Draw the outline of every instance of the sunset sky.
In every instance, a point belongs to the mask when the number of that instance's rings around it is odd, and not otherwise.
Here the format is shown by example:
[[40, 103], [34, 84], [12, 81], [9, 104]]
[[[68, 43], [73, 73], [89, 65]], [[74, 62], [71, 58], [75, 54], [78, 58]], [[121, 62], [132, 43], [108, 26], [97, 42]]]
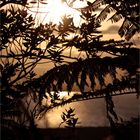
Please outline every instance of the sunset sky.
[[[69, 105], [67, 105], [61, 108], [61, 107], [58, 108], [53, 110], [46, 114], [46, 115], [43, 119], [38, 122], [40, 128], [41, 127], [58, 127], [60, 122], [62, 121], [61, 118], [61, 113], [66, 109], [68, 109], [68, 107], [74, 107], [76, 110], [76, 114], [78, 115], [80, 123], [80, 126], [106, 126], [108, 125], [108, 121], [106, 118], [105, 104], [104, 99], [95, 99], [97, 100], [92, 100], [88, 101], [73, 103]], [[137, 117], [139, 111], [138, 106], [138, 104], [139, 100], [135, 98], [137, 97], [134, 95], [125, 95], [123, 96], [113, 97], [116, 106], [116, 110], [120, 116], [118, 117], [121, 117], [127, 120], [131, 118], [131, 116], [135, 116]], [[81, 20], [77, 11], [71, 9], [65, 5], [66, 4], [61, 5], [58, 0], [56, 0], [56, 3], [51, 2], [49, 6], [50, 13], [48, 13], [48, 16], [42, 13], [41, 19], [43, 19], [43, 23], [51, 21], [50, 20], [56, 23], [59, 23], [61, 19], [61, 15], [66, 14], [70, 14], [73, 16], [75, 25], [76, 24], [77, 26]], [[119, 28], [123, 21], [123, 19], [118, 22], [112, 24], [112, 22], [110, 21], [105, 20], [102, 24], [102, 25], [99, 30], [102, 31], [103, 37], [104, 40], [113, 39], [117, 40], [121, 39], [125, 39], [120, 37], [117, 32]], [[139, 35], [137, 34], [130, 40], [137, 46], [134, 47], [140, 47]], [[83, 5], [79, 3], [74, 4], [76, 5], [74, 6], [79, 7], [85, 6], [85, 2]], [[41, 70], [46, 69], [45, 65], [37, 69]], [[48, 8], [44, 7], [43, 6], [42, 11], [48, 10]], [[73, 51], [74, 54], [77, 55], [78, 51]], [[101, 9], [95, 13], [98, 15]], [[93, 0], [89, 1], [93, 2]], [[106, 18], [109, 19], [109, 18], [110, 17]], [[64, 12], [67, 11], [66, 13]], [[39, 16], [40, 18], [40, 13]]]
[[[28, 8], [32, 10], [28, 12], [31, 13], [36, 16], [36, 17], [40, 22], [44, 24], [49, 22], [51, 21], [55, 23], [59, 24], [60, 20], [61, 22], [61, 17], [65, 15], [70, 15], [74, 18], [74, 22], [77, 27], [82, 21], [79, 15], [81, 14], [76, 10], [69, 7], [65, 2], [63, 3], [62, 4], [62, 0], [47, 0], [46, 2], [49, 4], [39, 4], [39, 8], [37, 8], [38, 6], [34, 4], [31, 6], [29, 6], [33, 8]], [[120, 26], [123, 21], [123, 19], [116, 23], [112, 23], [111, 20], [108, 20], [110, 16], [111, 17], [112, 14], [110, 14], [105, 21], [101, 23], [102, 27], [101, 25], [100, 31], [102, 31], [104, 40], [105, 39], [123, 39], [125, 38], [120, 38], [120, 37], [117, 32]], [[87, 0], [79, 1], [81, 0], [76, 0], [73, 5], [74, 8], [81, 8], [85, 6], [87, 6], [86, 1]], [[138, 47], [140, 43], [139, 39], [140, 35], [138, 34], [137, 34], [130, 40], [133, 41]], [[94, 13], [98, 15], [103, 8], [103, 6], [101, 6], [98, 10], [94, 12]], [[38, 12], [37, 16], [36, 13], [37, 12], [30, 12], [33, 11], [38, 11]], [[94, 2], [94, 0], [89, 0], [90, 2]], [[29, 0], [30, 3], [31, 0]]]
[[[45, 128], [47, 127], [56, 128], [59, 126], [60, 122], [62, 122], [61, 115], [64, 110], [65, 113], [65, 109], [69, 109], [69, 107], [75, 108], [76, 117], [79, 117], [78, 122], [81, 122], [77, 125], [83, 127], [92, 127], [105, 126], [109, 126], [109, 123], [107, 118], [106, 117], [106, 107], [105, 100], [103, 99], [91, 99], [93, 100], [83, 101], [77, 102], [66, 105], [65, 106], [56, 108], [48, 112], [41, 120], [37, 121], [38, 127]], [[113, 98], [115, 105], [115, 110], [118, 114], [119, 119], [120, 117], [123, 118], [124, 121], [130, 120], [132, 116], [133, 117], [138, 117], [139, 111], [140, 111], [139, 108], [138, 103], [139, 105], [139, 99], [136, 98], [136, 95], [123, 95], [114, 97]]]
[[[36, 21], [37, 23], [41, 23], [43, 24], [48, 23], [51, 21], [54, 23], [59, 24], [60, 20], [61, 22], [61, 17], [65, 15], [71, 15], [71, 18], [72, 16], [74, 20], [74, 24], [77, 26], [82, 23], [82, 19], [80, 17], [80, 13], [76, 10], [69, 7], [65, 2], [63, 3], [62, 4], [62, 0], [47, 0], [46, 2], [49, 4], [39, 4], [39, 8], [38, 9], [38, 4], [30, 4], [29, 8], [28, 12], [34, 16], [35, 18], [36, 16]], [[119, 28], [123, 21], [123, 19], [116, 23], [112, 23], [111, 20], [107, 20], [111, 17], [112, 14], [110, 14], [105, 21], [100, 24], [102, 25], [98, 30], [102, 32], [100, 33], [104, 36], [103, 37], [102, 39], [106, 40], [111, 39], [120, 40], [124, 39], [119, 36], [118, 33]], [[76, 0], [76, 1], [73, 5], [74, 8], [81, 8], [87, 5], [85, 0], [84, 1]], [[133, 42], [135, 46], [133, 47], [140, 47], [140, 41], [139, 37], [140, 37], [137, 33], [136, 35], [132, 37], [131, 41]], [[44, 65], [40, 65], [40, 67], [37, 67], [36, 72], [42, 74], [46, 71], [46, 65], [42, 64]], [[74, 56], [78, 56], [79, 52], [74, 49], [73, 48], [72, 55]], [[95, 14], [99, 14], [103, 8], [103, 6], [98, 9], [100, 10], [95, 11]], [[47, 64], [47, 68], [51, 68], [52, 66], [52, 64]], [[95, 0], [90, 0], [88, 1], [92, 2]], [[65, 52], [65, 54], [69, 53], [69, 51], [67, 52]], [[31, 1], [33, 0], [29, 0], [29, 2]]]
[[[81, 122], [80, 126], [103, 126], [108, 125], [108, 122], [106, 118], [105, 104], [104, 99], [95, 99], [97, 100], [92, 100], [88, 101], [73, 103], [63, 107], [63, 108], [59, 107], [59, 108], [49, 112], [46, 116], [39, 121], [38, 122], [38, 126], [41, 127], [58, 127], [60, 122], [61, 122], [61, 116], [62, 110], [63, 112], [66, 107], [68, 109], [69, 106], [76, 108], [76, 113], [79, 118], [80, 123]], [[66, 14], [69, 15], [70, 13], [73, 18], [74, 18], [74, 22], [77, 27], [81, 22], [82, 22], [79, 15], [79, 12], [68, 7], [65, 3], [60, 3], [59, 1], [61, 0], [48, 0], [48, 5], [41, 5], [41, 8], [37, 9], [35, 7], [31, 8], [28, 12], [33, 15], [37, 17], [37, 22], [40, 22], [44, 24], [51, 21], [57, 24], [59, 24], [61, 17], [62, 16]], [[124, 96], [114, 97], [114, 99], [118, 113], [122, 117], [126, 119], [131, 117], [132, 116], [137, 116], [139, 111], [138, 104], [139, 100], [138, 99], [137, 100], [135, 95], [126, 95]], [[112, 24], [111, 21], [107, 21], [102, 22], [102, 26], [98, 29], [102, 32], [104, 40], [113, 39], [117, 40], [121, 39], [125, 39], [120, 37], [117, 32], [120, 26], [123, 21], [123, 19], [118, 22]], [[47, 65], [42, 64], [44, 65], [39, 65], [36, 70], [39, 75], [43, 74], [48, 68], [49, 70], [51, 66], [52, 68], [52, 64], [45, 64]], [[135, 47], [140, 47], [140, 35], [136, 34], [130, 41], [134, 42]], [[85, 2], [83, 5], [80, 1], [80, 0], [76, 3], [75, 3], [74, 7], [81, 7], [85, 6]], [[73, 55], [77, 56], [80, 53], [75, 50], [73, 50]], [[36, 11], [36, 10], [40, 12], [36, 16], [36, 13], [31, 11]], [[98, 15], [101, 9], [99, 9], [96, 13]], [[89, 1], [93, 2], [93, 0]]]

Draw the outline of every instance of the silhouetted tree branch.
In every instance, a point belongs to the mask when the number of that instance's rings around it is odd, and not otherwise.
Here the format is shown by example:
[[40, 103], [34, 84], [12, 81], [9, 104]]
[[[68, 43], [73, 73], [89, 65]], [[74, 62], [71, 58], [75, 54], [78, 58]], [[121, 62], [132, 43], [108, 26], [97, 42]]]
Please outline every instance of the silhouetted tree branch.
[[[27, 1], [14, 0], [16, 1], [5, 0], [0, 3], [2, 7], [12, 3], [15, 4], [19, 4], [26, 8], [20, 8], [15, 9], [13, 5], [6, 9], [1, 8], [1, 33], [0, 52], [1, 86], [0, 84], [1, 92], [1, 107], [2, 113], [1, 117], [3, 121], [2, 127], [7, 128], [15, 128], [18, 129], [20, 125], [25, 128], [30, 126], [36, 134], [36, 129], [35, 118], [53, 108], [59, 106], [72, 102], [97, 98], [105, 98], [107, 107], [107, 116], [110, 120], [110, 122], [114, 121], [114, 117], [117, 121], [117, 115], [114, 110], [114, 105], [111, 97], [116, 95], [127, 94], [131, 92], [134, 93], [139, 94], [138, 81], [139, 83], [139, 56], [140, 50], [134, 47], [132, 43], [123, 40], [115, 41], [114, 39], [106, 40], [102, 40], [102, 36], [98, 29], [100, 26], [99, 19], [106, 18], [106, 16], [102, 18], [100, 14], [97, 18], [93, 13], [93, 10], [89, 9], [96, 5], [95, 9], [101, 5], [108, 3], [104, 1], [95, 1], [92, 5], [90, 2], [88, 7], [81, 9], [81, 16], [83, 19], [83, 23], [76, 28], [72, 18], [65, 15], [59, 25], [50, 23], [36, 25], [36, 20], [30, 15], [28, 13], [26, 7]], [[51, 66], [49, 69], [47, 65], [42, 75], [36, 73], [36, 69], [39, 68], [41, 63], [47, 63], [51, 62]], [[67, 90], [69, 99], [61, 98], [59, 97], [58, 92], [62, 91]], [[70, 92], [74, 89], [75, 85], [79, 92], [80, 93], [69, 96]], [[50, 105], [42, 105], [43, 98], [47, 101], [48, 98], [51, 98]], [[115, 7], [116, 3], [110, 6], [119, 12], [121, 12]], [[108, 76], [110, 78], [110, 82], [105, 81]], [[127, 73], [123, 75], [119, 75], [123, 71]], [[112, 17], [113, 21], [118, 13]], [[72, 50], [75, 50], [76, 54], [73, 54]], [[74, 35], [69, 39], [67, 38], [71, 35]], [[136, 33], [134, 32], [128, 38]], [[128, 34], [122, 33], [122, 36]], [[44, 1], [36, 1], [41, 2], [47, 3]], [[127, 26], [120, 30], [124, 30]], [[33, 4], [37, 2], [32, 1]]]

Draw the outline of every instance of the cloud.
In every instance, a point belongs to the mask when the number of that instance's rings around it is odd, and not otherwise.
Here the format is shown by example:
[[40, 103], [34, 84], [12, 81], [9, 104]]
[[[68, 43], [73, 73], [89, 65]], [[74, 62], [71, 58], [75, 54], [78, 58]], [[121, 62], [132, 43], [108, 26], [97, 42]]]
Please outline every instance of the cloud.
[[140, 37], [139, 33], [137, 33], [131, 38], [130, 42], [131, 40], [137, 48], [140, 48]]
[[118, 33], [119, 27], [118, 25], [111, 25], [113, 26], [109, 26], [106, 30], [102, 30], [102, 33], [105, 34], [114, 34]]

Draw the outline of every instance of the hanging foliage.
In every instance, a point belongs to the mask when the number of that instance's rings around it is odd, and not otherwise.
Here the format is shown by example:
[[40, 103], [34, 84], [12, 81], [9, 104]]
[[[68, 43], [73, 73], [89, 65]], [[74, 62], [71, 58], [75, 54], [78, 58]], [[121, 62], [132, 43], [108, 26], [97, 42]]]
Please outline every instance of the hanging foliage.
[[[92, 3], [88, 2], [88, 6], [86, 8], [78, 9], [77, 10], [81, 11], [81, 17], [83, 21], [78, 27], [75, 27], [72, 16], [64, 16], [58, 25], [51, 22], [49, 23], [36, 25], [35, 20], [27, 11], [27, 1], [13, 0], [15, 1], [5, 0], [0, 3], [2, 7], [10, 3], [23, 5], [25, 9], [19, 8], [15, 9], [13, 5], [4, 10], [0, 8], [2, 21], [0, 27], [1, 25], [0, 65], [1, 75], [0, 73], [1, 83], [0, 87], [1, 89], [1, 109], [2, 115], [0, 116], [3, 120], [2, 126], [8, 128], [5, 121], [13, 127], [17, 125], [28, 126], [36, 133], [35, 117], [45, 113], [55, 107], [65, 105], [65, 104], [81, 100], [87, 100], [97, 98], [105, 98], [107, 111], [107, 116], [111, 122], [118, 119], [114, 109], [114, 105], [112, 100], [112, 96], [131, 93], [139, 93], [138, 83], [139, 81], [139, 56], [140, 50], [134, 47], [132, 43], [121, 40], [117, 41], [113, 39], [103, 40], [101, 33], [97, 30], [101, 26], [100, 22], [106, 19], [108, 14], [115, 10], [115, 14], [110, 19], [114, 22], [119, 21], [122, 17], [125, 18], [123, 23], [120, 28], [119, 33], [123, 38], [124, 34], [128, 41], [138, 30], [139, 25], [137, 23], [138, 14], [135, 8], [137, 9], [137, 1], [130, 2], [131, 6], [128, 4], [124, 10], [123, 10], [125, 2], [98, 0]], [[105, 9], [104, 9], [97, 18], [92, 12], [102, 5], [106, 5]], [[44, 73], [40, 75], [36, 72], [42, 63], [45, 68]], [[61, 98], [58, 93], [63, 90], [68, 90], [68, 96]], [[35, 4], [38, 2], [44, 4], [48, 3], [44, 0], [38, 1], [30, 1], [30, 3]], [[118, 69], [127, 73], [119, 77]], [[70, 95], [75, 87], [78, 89], [77, 93]], [[44, 99], [50, 103], [46, 105], [42, 103]], [[109, 83], [105, 82], [108, 75], [110, 79]], [[73, 127], [77, 122], [77, 118], [73, 121]], [[128, 6], [133, 9], [134, 13], [129, 10]], [[48, 70], [49, 63], [53, 66]], [[124, 14], [128, 10], [128, 12], [125, 16]], [[73, 53], [75, 49], [76, 54]]]

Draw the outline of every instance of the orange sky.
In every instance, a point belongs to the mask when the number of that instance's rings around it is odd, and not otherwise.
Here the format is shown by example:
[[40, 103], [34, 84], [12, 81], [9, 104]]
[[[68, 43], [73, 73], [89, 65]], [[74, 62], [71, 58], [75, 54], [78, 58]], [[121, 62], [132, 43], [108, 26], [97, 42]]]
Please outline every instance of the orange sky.
[[[79, 107], [79, 104], [77, 103], [73, 105], [74, 107], [80, 108], [79, 115], [81, 112], [81, 114], [85, 114], [85, 116], [83, 115], [82, 118], [82, 124], [89, 124], [89, 125], [94, 123], [94, 125], [106, 124], [105, 115], [105, 110], [100, 110], [98, 113], [97, 106], [102, 109], [103, 107], [104, 109], [104, 103], [99, 100], [94, 102], [97, 104], [94, 106], [95, 105], [93, 101], [93, 100], [88, 103], [86, 102], [83, 102]], [[112, 24], [111, 21], [106, 21], [102, 23], [102, 27], [99, 29], [102, 31], [103, 35], [103, 39], [121, 39], [118, 34], [117, 31], [120, 26], [121, 22], [122, 24], [122, 19], [121, 21]], [[136, 97], [132, 98], [129, 98], [129, 104], [126, 104], [128, 100], [128, 97], [127, 99], [123, 98], [122, 100], [118, 97], [116, 100], [121, 108], [121, 110], [120, 108], [122, 115], [124, 112], [125, 116], [132, 116], [133, 114], [137, 114], [138, 110], [137, 107], [138, 100], [136, 100]], [[50, 121], [51, 126], [53, 126], [57, 127], [57, 125], [60, 121], [60, 114], [62, 111], [64, 109], [60, 109], [61, 111], [57, 111], [52, 114], [48, 114], [48, 121], [46, 117], [45, 116], [45, 121], [43, 120], [41, 123], [40, 121], [40, 126], [41, 126], [45, 125], [45, 127], [46, 127], [45, 123], [46, 120], [46, 124]], [[45, 73], [48, 68], [52, 67], [52, 64], [48, 64], [44, 65], [45, 64], [37, 66], [37, 70], [38, 74], [40, 74]], [[136, 44], [136, 47], [140, 47], [140, 43], [139, 39], [140, 35], [138, 34], [137, 34], [130, 40]], [[73, 54], [77, 56], [78, 52], [73, 50]], [[85, 121], [86, 117], [90, 120]], [[128, 113], [129, 111], [130, 113], [130, 114]], [[91, 103], [92, 101], [92, 104], [89, 103]], [[94, 110], [93, 112], [91, 111]], [[92, 1], [94, 0], [90, 0]], [[125, 101], [125, 105], [124, 103]], [[59, 115], [59, 119], [58, 117]], [[91, 121], [90, 119], [91, 117]], [[87, 109], [88, 108], [90, 109]], [[84, 111], [86, 112], [83, 112]], [[54, 115], [55, 114], [57, 115]], [[54, 119], [56, 120], [53, 120]]]

